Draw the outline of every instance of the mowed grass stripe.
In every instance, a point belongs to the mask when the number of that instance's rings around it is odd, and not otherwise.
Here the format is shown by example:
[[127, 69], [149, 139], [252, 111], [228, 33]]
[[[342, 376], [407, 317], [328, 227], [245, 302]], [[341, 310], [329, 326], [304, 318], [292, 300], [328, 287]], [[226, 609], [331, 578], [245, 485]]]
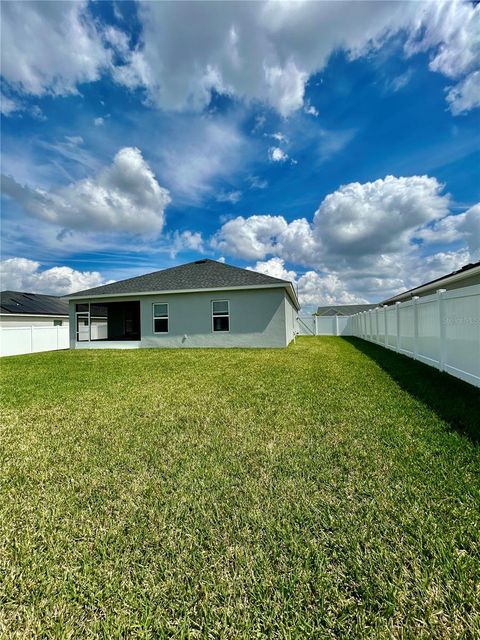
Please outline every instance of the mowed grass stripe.
[[[0, 534], [0, 629], [4, 637], [275, 638], [477, 638], [480, 634], [480, 512], [480, 455], [474, 438], [480, 402], [478, 390], [373, 345], [333, 338], [302, 338], [285, 350], [167, 350], [55, 352], [2, 359], [2, 397]], [[453, 396], [447, 412], [438, 398], [447, 388]], [[407, 386], [421, 375], [422, 389]]]

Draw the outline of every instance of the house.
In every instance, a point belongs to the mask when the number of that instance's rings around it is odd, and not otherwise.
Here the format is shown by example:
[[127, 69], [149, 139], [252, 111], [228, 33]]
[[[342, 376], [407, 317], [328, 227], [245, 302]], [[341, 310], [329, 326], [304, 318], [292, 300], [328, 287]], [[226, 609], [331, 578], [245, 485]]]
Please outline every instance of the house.
[[354, 305], [338, 305], [322, 306], [318, 307], [317, 311], [314, 315], [323, 317], [327, 316], [351, 316], [357, 313], [371, 309], [375, 308], [378, 305], [374, 304], [358, 304]]
[[68, 348], [69, 322], [68, 303], [60, 297], [8, 290], [0, 293], [0, 356], [15, 355]]
[[32, 293], [12, 291], [7, 290], [0, 293], [0, 326], [8, 328], [19, 327], [37, 327], [68, 326], [69, 318], [68, 307], [68, 303], [60, 297]]
[[439, 289], [449, 290], [467, 287], [473, 285], [480, 284], [480, 262], [468, 264], [458, 270], [409, 290], [396, 295], [379, 304], [388, 305], [409, 300], [414, 296], [422, 297], [434, 293]]
[[217, 347], [286, 347], [294, 337], [297, 326], [298, 299], [292, 284], [288, 281], [207, 259], [202, 259], [189, 263], [68, 295], [71, 324], [70, 337], [70, 348]]

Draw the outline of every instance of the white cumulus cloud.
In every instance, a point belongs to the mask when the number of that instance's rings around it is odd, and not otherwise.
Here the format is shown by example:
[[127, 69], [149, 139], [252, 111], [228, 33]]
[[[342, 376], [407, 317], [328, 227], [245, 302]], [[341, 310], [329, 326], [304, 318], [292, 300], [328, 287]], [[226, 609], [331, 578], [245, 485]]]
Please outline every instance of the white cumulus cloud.
[[455, 82], [447, 97], [454, 115], [477, 105], [478, 85], [475, 74], [479, 69], [479, 6], [467, 0], [438, 0], [434, 2], [383, 3], [375, 2], [286, 2], [202, 3], [180, 2], [140, 2], [137, 15], [141, 27], [138, 42], [132, 46], [130, 35], [93, 17], [87, 2], [3, 2], [2, 7], [2, 46], [7, 55], [2, 55], [2, 74], [9, 87], [21, 93], [36, 95], [64, 95], [77, 91], [78, 84], [95, 81], [103, 74], [110, 73], [115, 81], [131, 89], [143, 88], [149, 103], [165, 110], [201, 111], [210, 103], [213, 92], [266, 103], [285, 117], [302, 107], [315, 116], [315, 110], [304, 102], [305, 88], [310, 78], [324, 68], [334, 51], [343, 50], [351, 58], [366, 56], [379, 49], [395, 36], [407, 34], [406, 56], [425, 51], [430, 57], [430, 68]]
[[454, 115], [458, 115], [480, 106], [480, 70], [471, 73], [456, 85], [451, 88], [447, 95], [447, 100]]
[[448, 93], [447, 98], [452, 114], [456, 115], [480, 105], [480, 5], [461, 0], [446, 0], [441, 2], [426, 3], [411, 32], [406, 47], [407, 54], [411, 55], [418, 52], [430, 52], [431, 57], [429, 65], [430, 69], [459, 82]]
[[266, 261], [257, 261], [253, 267], [248, 267], [250, 270], [265, 274], [273, 277], [290, 281], [293, 283], [296, 282], [297, 272], [289, 270], [285, 267], [285, 260], [278, 257], [273, 257]]
[[233, 256], [248, 259], [261, 259], [269, 254], [274, 253], [278, 235], [286, 229], [287, 224], [284, 218], [280, 216], [262, 215], [254, 215], [247, 218], [240, 216], [226, 222], [212, 240], [212, 246], [221, 252]]
[[78, 271], [66, 266], [58, 266], [42, 270], [40, 262], [20, 257], [15, 257], [0, 261], [0, 279], [2, 289], [39, 293], [51, 295], [62, 295], [101, 285], [106, 283], [100, 273], [95, 271]]
[[409, 242], [417, 229], [429, 222], [447, 215], [449, 201], [448, 196], [442, 195], [443, 187], [435, 178], [424, 176], [398, 177], [388, 176], [383, 179], [365, 183], [352, 183], [341, 187], [324, 199], [314, 216], [313, 224], [315, 236], [324, 250], [331, 254], [343, 256], [357, 256], [373, 254], [380, 252], [390, 253]]
[[[211, 246], [226, 255], [256, 261], [259, 269], [269, 269], [280, 275], [285, 261], [309, 269], [297, 282], [300, 290], [300, 282], [305, 292], [310, 291], [310, 301], [314, 295], [313, 282], [321, 288], [323, 301], [348, 302], [383, 299], [397, 291], [408, 288], [459, 267], [480, 254], [480, 209], [476, 205], [462, 214], [451, 215], [449, 211], [449, 195], [443, 193], [443, 186], [434, 178], [427, 176], [396, 177], [388, 176], [372, 182], [347, 184], [325, 197], [311, 220], [300, 218], [288, 222], [283, 216], [265, 215], [240, 216], [225, 222], [211, 240]], [[430, 246], [428, 251], [437, 257], [424, 257], [422, 249], [427, 242]], [[447, 251], [436, 247], [446, 243], [453, 247]]]
[[275, 162], [285, 162], [288, 158], [289, 157], [287, 153], [283, 151], [280, 147], [270, 147], [268, 151], [268, 154], [270, 161]]
[[[117, 80], [131, 87], [144, 87], [151, 102], [165, 109], [202, 109], [209, 104], [213, 91], [268, 103], [284, 117], [304, 106], [305, 86], [311, 76], [324, 68], [333, 52], [342, 48], [352, 58], [366, 55], [384, 45], [391, 37], [403, 32], [409, 34], [406, 55], [426, 50], [431, 56], [430, 68], [458, 81], [467, 77], [478, 63], [478, 8], [465, 0], [440, 0], [430, 3], [348, 3], [348, 11], [344, 2], [296, 3], [292, 2], [224, 3], [220, 12], [215, 4], [195, 3], [142, 3], [140, 13], [143, 26], [142, 43], [125, 58], [125, 64], [115, 71]], [[307, 112], [316, 114], [307, 104]]]
[[299, 276], [297, 272], [286, 267], [284, 258], [274, 257], [266, 261], [257, 261], [255, 265], [247, 268], [255, 271], [292, 282], [297, 292], [300, 304], [304, 311], [313, 311], [317, 306], [335, 304], [352, 304], [366, 302], [366, 300], [348, 292], [345, 285], [335, 273], [321, 274], [312, 270], [305, 272]]
[[2, 76], [11, 87], [23, 93], [40, 96], [45, 94], [62, 95], [76, 92], [78, 84], [97, 80], [110, 63], [110, 51], [105, 47], [94, 21], [88, 11], [88, 4], [84, 0], [74, 2], [2, 2], [1, 34], [2, 38]]
[[128, 232], [135, 234], [160, 233], [164, 223], [164, 210], [171, 200], [168, 191], [159, 185], [155, 176], [138, 148], [125, 147], [116, 154], [111, 165], [102, 169], [93, 177], [81, 180], [51, 191], [19, 185], [12, 177], [2, 175], [2, 191], [17, 202], [27, 214], [65, 228], [89, 231]]

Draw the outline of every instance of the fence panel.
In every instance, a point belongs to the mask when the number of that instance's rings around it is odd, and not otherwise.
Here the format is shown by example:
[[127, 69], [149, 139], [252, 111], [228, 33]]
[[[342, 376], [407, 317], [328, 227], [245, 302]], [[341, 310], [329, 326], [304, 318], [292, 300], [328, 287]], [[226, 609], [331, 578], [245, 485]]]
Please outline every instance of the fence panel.
[[312, 316], [302, 316], [304, 317], [298, 316], [298, 331], [299, 335], [316, 335], [315, 324], [315, 318]]
[[17, 355], [69, 348], [69, 327], [55, 327], [0, 327], [0, 356]]
[[396, 315], [397, 311], [395, 306], [387, 307], [387, 346], [395, 350], [397, 346], [397, 342]]
[[371, 341], [438, 368], [475, 385], [480, 387], [480, 284], [449, 291], [441, 290], [431, 295], [414, 299], [384, 308], [357, 314], [352, 318], [351, 325], [355, 336]]
[[332, 336], [336, 335], [336, 316], [328, 316], [324, 317], [320, 316], [316, 318], [317, 322], [317, 335], [323, 335]]
[[445, 296], [445, 354], [444, 367], [447, 372], [462, 378], [469, 382], [480, 385], [480, 291], [477, 295], [467, 292], [470, 287], [449, 292]]
[[342, 335], [348, 336], [353, 336], [352, 324], [353, 316], [336, 316], [337, 320], [337, 335], [344, 336]]
[[418, 344], [417, 357], [420, 361], [433, 366], [439, 366], [440, 347], [440, 324], [438, 298], [437, 294], [420, 298], [417, 302], [418, 324], [418, 331], [417, 342]]
[[414, 354], [414, 314], [413, 303], [409, 301], [399, 306], [400, 336], [399, 352], [411, 356]]
[[349, 336], [353, 335], [352, 323], [353, 321], [353, 316], [298, 316], [298, 331], [299, 335], [320, 336], [338, 336], [342, 335]]

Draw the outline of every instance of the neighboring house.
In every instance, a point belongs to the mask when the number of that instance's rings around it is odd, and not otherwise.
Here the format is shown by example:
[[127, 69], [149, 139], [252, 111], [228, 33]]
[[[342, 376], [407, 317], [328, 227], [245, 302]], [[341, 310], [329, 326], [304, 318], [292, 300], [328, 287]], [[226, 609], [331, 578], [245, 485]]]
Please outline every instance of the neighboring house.
[[299, 305], [295, 291], [290, 282], [208, 259], [202, 259], [194, 262], [67, 295], [70, 307], [70, 347], [78, 348], [203, 347], [286, 347], [294, 337], [297, 330], [297, 316]]
[[403, 302], [409, 300], [414, 296], [422, 297], [434, 293], [439, 289], [444, 289], [449, 290], [467, 287], [473, 285], [480, 284], [480, 261], [465, 266], [458, 270], [414, 288], [394, 296], [379, 304], [386, 305], [390, 305], [396, 302]]
[[351, 316], [357, 313], [371, 309], [375, 308], [378, 305], [374, 304], [358, 304], [356, 305], [340, 305], [322, 306], [318, 307], [317, 312], [313, 315], [320, 316]]
[[7, 291], [0, 292], [0, 326], [8, 328], [19, 327], [37, 327], [68, 326], [69, 319], [68, 308], [68, 304], [64, 299], [54, 296], [23, 292], [11, 291]]

